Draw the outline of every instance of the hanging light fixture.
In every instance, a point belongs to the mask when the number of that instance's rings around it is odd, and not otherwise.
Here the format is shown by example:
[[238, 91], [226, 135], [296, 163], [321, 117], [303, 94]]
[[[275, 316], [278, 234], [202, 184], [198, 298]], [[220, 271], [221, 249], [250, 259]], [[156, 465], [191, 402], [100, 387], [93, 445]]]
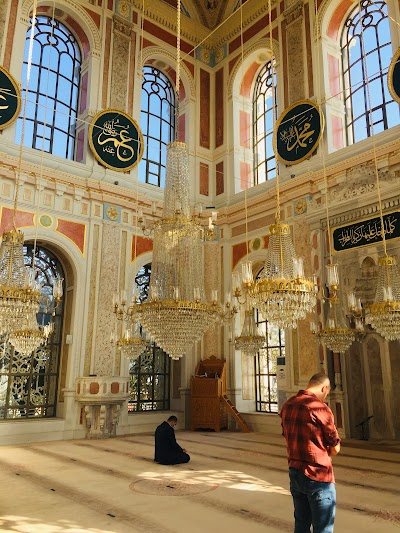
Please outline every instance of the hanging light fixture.
[[258, 327], [255, 321], [254, 314], [254, 310], [248, 301], [245, 311], [245, 316], [243, 326], [240, 335], [235, 337], [235, 348], [242, 351], [242, 353], [248, 356], [253, 356], [257, 354], [260, 349], [265, 345], [265, 336], [261, 335]]
[[212, 302], [206, 300], [204, 288], [203, 237], [203, 229], [197, 221], [190, 216], [188, 155], [186, 143], [176, 141], [167, 145], [167, 158], [163, 216], [155, 225], [152, 267], [150, 286], [150, 299], [136, 307], [140, 322], [158, 345], [174, 359], [178, 359], [184, 355], [189, 347], [201, 338], [206, 329], [221, 315], [221, 309], [217, 301], [217, 295], [214, 290]]
[[[166, 175], [162, 218], [156, 221], [154, 228], [153, 255], [150, 285], [150, 296], [147, 301], [141, 303], [134, 301], [129, 307], [131, 314], [138, 317], [140, 323], [160, 347], [174, 359], [180, 359], [192, 345], [203, 336], [205, 330], [223, 314], [217, 300], [217, 294], [213, 291], [212, 301], [207, 301], [204, 288], [204, 264], [203, 259], [204, 231], [197, 218], [190, 215], [190, 182], [187, 144], [178, 141], [179, 117], [180, 61], [180, 26], [181, 4], [177, 0], [177, 54], [176, 77], [176, 114], [175, 141], [170, 143], [167, 147]], [[116, 313], [121, 311], [122, 302], [117, 300], [113, 303]], [[211, 220], [209, 229], [213, 230], [213, 220]]]
[[[326, 348], [336, 353], [345, 353], [354, 341], [356, 337], [356, 331], [346, 325], [346, 321], [340, 299], [338, 289], [339, 285], [338, 264], [329, 264], [327, 267], [327, 276], [328, 296], [322, 296], [322, 299], [328, 303], [328, 309], [324, 327], [320, 329], [313, 323], [311, 323], [311, 331], [316, 334]], [[361, 331], [363, 329], [361, 323]]]
[[[302, 258], [297, 256], [294, 248], [289, 225], [280, 221], [280, 213], [279, 168], [277, 164], [276, 181], [276, 194], [277, 202], [276, 209], [275, 224], [269, 226], [270, 237], [265, 265], [260, 277], [250, 290], [254, 305], [264, 318], [281, 329], [288, 328], [296, 328], [298, 320], [303, 320], [316, 304], [315, 287], [315, 281], [305, 277]], [[268, 4], [269, 10], [269, 36], [271, 53], [273, 52], [272, 33], [272, 13], [271, 0]], [[273, 109], [275, 109], [275, 94], [272, 90]], [[272, 60], [270, 68], [274, 69], [274, 64]]]
[[[0, 249], [0, 335], [7, 336], [13, 332], [19, 330], [23, 330], [27, 324], [31, 324], [33, 316], [35, 319], [39, 308], [41, 294], [39, 285], [35, 282], [33, 269], [27, 268], [24, 263], [23, 247], [24, 237], [23, 233], [15, 229], [15, 225], [12, 230], [3, 233]], [[16, 211], [16, 204], [15, 202], [14, 214]], [[18, 194], [16, 186], [16, 195]]]
[[[365, 322], [370, 325], [381, 335], [388, 340], [400, 340], [400, 274], [395, 255], [388, 254], [386, 236], [386, 230], [384, 220], [378, 166], [376, 144], [374, 130], [374, 121], [372, 115], [373, 108], [371, 102], [371, 97], [367, 62], [365, 53], [363, 53], [362, 58], [366, 81], [366, 89], [368, 101], [369, 119], [373, 144], [374, 163], [380, 222], [380, 234], [382, 238], [384, 255], [378, 258], [378, 276], [374, 302], [365, 305]], [[362, 45], [364, 49], [364, 28], [361, 24]]]
[[[400, 273], [395, 256], [390, 255], [386, 255], [378, 259], [378, 275], [377, 284], [374, 302], [370, 304], [365, 304], [365, 322], [377, 331], [380, 335], [388, 340], [400, 340]], [[385, 254], [386, 252], [386, 241], [385, 243]]]
[[[46, 342], [54, 327], [51, 323], [39, 328], [37, 316], [42, 306], [49, 307], [48, 303], [44, 302], [41, 293], [41, 284], [37, 281], [34, 267], [25, 267], [23, 250], [24, 234], [16, 228], [16, 220], [22, 161], [26, 115], [26, 100], [28, 92], [30, 69], [32, 62], [32, 46], [29, 53], [28, 63], [24, 113], [22, 124], [18, 166], [15, 175], [15, 191], [13, 211], [13, 226], [11, 230], [3, 233], [0, 248], [0, 336], [9, 341], [16, 351], [23, 355], [28, 355]], [[57, 278], [53, 286], [54, 307], [52, 311], [53, 316], [62, 295], [62, 278]], [[36, 10], [37, 4], [35, 0], [33, 9], [31, 39], [33, 39], [36, 19]], [[40, 186], [39, 188], [38, 205], [40, 200]]]

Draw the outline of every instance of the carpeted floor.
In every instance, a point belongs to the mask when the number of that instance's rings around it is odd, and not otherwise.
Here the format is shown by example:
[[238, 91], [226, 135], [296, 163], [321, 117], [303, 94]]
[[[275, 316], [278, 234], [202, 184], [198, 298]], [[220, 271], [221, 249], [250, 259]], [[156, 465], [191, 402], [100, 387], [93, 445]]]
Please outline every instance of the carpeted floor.
[[[236, 533], [293, 532], [292, 503], [288, 487], [287, 463], [281, 436], [264, 434], [177, 432], [177, 439], [193, 458], [189, 464], [170, 467], [153, 463], [153, 437], [149, 435], [134, 435], [107, 440], [84, 440], [43, 443], [20, 446], [5, 446], [0, 448], [0, 480], [1, 486], [0, 509], [0, 532], [137, 533]], [[400, 532], [400, 444], [348, 441], [343, 443], [341, 454], [334, 459], [338, 504], [335, 532], [340, 533], [381, 533]]]

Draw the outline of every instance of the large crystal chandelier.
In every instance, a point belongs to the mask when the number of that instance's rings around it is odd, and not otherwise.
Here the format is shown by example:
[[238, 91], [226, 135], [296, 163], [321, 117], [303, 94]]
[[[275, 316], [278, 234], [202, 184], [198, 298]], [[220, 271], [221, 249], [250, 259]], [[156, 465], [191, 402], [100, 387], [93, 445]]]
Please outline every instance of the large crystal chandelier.
[[400, 340], [400, 273], [395, 256], [386, 255], [378, 259], [378, 277], [374, 303], [365, 305], [365, 322], [371, 325], [380, 335], [388, 340]]
[[297, 320], [303, 320], [316, 304], [316, 281], [306, 278], [304, 274], [303, 259], [296, 255], [288, 224], [281, 223], [278, 216], [275, 224], [270, 226], [270, 235], [266, 261], [262, 274], [250, 291], [255, 305], [263, 317], [281, 329], [288, 328], [297, 328]]
[[188, 154], [186, 143], [172, 142], [167, 147], [167, 160], [163, 212], [163, 216], [154, 229], [154, 237], [153, 256], [149, 300], [137, 306], [139, 321], [159, 346], [174, 359], [181, 358], [193, 344], [202, 337], [205, 331], [222, 313], [215, 297], [212, 302], [206, 300], [204, 288], [203, 237], [203, 229], [197, 220], [191, 217], [190, 210]]

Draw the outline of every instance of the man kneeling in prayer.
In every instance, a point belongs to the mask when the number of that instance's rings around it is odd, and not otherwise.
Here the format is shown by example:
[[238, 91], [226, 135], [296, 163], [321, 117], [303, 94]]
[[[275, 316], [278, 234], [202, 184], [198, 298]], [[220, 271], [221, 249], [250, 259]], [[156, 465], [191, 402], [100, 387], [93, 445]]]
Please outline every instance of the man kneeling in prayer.
[[165, 421], [156, 428], [155, 435], [155, 456], [154, 461], [161, 464], [168, 465], [187, 463], [190, 461], [190, 457], [187, 453], [176, 441], [174, 430], [177, 424], [177, 417], [172, 415]]

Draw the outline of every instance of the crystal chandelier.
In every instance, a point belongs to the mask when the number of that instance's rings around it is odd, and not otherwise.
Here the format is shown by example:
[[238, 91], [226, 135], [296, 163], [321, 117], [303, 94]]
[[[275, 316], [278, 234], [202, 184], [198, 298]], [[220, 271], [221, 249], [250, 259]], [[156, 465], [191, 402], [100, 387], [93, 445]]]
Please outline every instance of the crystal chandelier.
[[136, 307], [140, 322], [149, 334], [154, 338], [156, 343], [174, 359], [178, 359], [184, 355], [189, 347], [202, 337], [205, 331], [222, 313], [215, 294], [210, 303], [205, 299], [204, 282], [203, 247], [204, 235], [202, 226], [190, 214], [188, 152], [186, 143], [174, 141], [167, 146], [167, 158], [163, 213], [163, 217], [155, 224], [152, 268], [150, 284], [150, 299]]
[[254, 310], [251, 308], [245, 310], [245, 318], [240, 336], [235, 337], [235, 348], [242, 351], [243, 354], [250, 356], [255, 356], [265, 343], [265, 337], [261, 335], [254, 319]]
[[[319, 330], [315, 324], [311, 322], [311, 331], [316, 334], [326, 348], [336, 353], [344, 353], [349, 348], [356, 338], [356, 330], [350, 328], [346, 325], [346, 321], [340, 299], [338, 289], [339, 285], [338, 264], [331, 264], [327, 266], [327, 283], [329, 292], [328, 296], [321, 297], [329, 305], [324, 327]], [[362, 331], [362, 323], [358, 323], [358, 329]]]
[[116, 343], [117, 347], [125, 357], [131, 360], [135, 360], [145, 351], [146, 347], [146, 341], [142, 333], [140, 326], [137, 322], [134, 322], [125, 332], [122, 337]]
[[235, 336], [235, 348], [242, 351], [246, 355], [252, 356], [256, 354], [263, 345], [265, 341], [265, 337], [261, 335], [254, 319], [254, 312], [248, 292], [249, 288], [253, 285], [253, 281], [252, 262], [248, 260], [242, 264], [242, 275], [235, 271], [232, 275], [232, 289], [234, 301], [233, 310], [237, 313], [237, 307], [236, 302], [241, 305], [245, 305], [245, 318], [240, 336]]
[[297, 328], [297, 320], [303, 320], [316, 304], [316, 281], [305, 277], [302, 258], [296, 256], [288, 224], [281, 223], [278, 218], [276, 224], [270, 226], [270, 236], [265, 265], [260, 278], [250, 290], [254, 304], [264, 318], [281, 329], [288, 328]]
[[380, 335], [388, 340], [400, 340], [400, 273], [395, 256], [386, 255], [378, 259], [378, 277], [374, 303], [365, 305], [365, 322], [371, 325]]
[[26, 267], [24, 263], [23, 248], [24, 237], [23, 233], [14, 228], [10, 231], [6, 232], [2, 235], [2, 242], [0, 248], [0, 335], [8, 335], [11, 343], [14, 338], [12, 335], [13, 332], [30, 329], [33, 325], [35, 320], [37, 325], [36, 316], [39, 310], [40, 300], [41, 296], [40, 287], [35, 280], [34, 270]]

